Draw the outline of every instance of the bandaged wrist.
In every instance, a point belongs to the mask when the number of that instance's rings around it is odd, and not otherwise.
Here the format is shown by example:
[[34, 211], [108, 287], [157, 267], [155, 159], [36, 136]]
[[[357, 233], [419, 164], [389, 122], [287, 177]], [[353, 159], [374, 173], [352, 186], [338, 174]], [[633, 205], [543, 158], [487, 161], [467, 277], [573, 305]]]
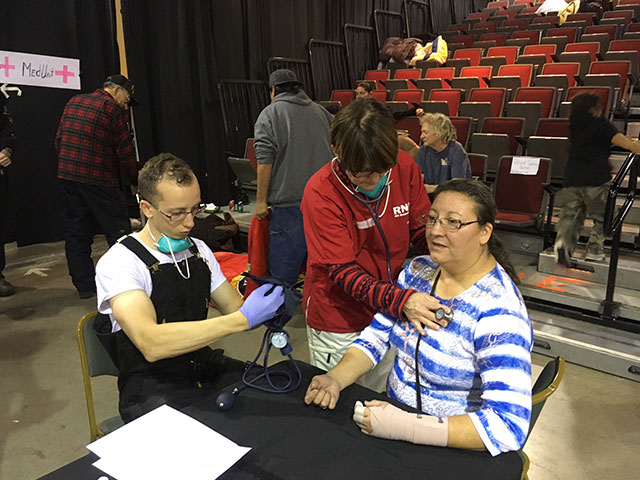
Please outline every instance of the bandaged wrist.
[[406, 412], [391, 405], [386, 405], [385, 407], [379, 406], [368, 407], [371, 419], [372, 435], [382, 438], [407, 441], [413, 443], [446, 447], [448, 442], [448, 419], [444, 417], [436, 417], [423, 414], [415, 414]]

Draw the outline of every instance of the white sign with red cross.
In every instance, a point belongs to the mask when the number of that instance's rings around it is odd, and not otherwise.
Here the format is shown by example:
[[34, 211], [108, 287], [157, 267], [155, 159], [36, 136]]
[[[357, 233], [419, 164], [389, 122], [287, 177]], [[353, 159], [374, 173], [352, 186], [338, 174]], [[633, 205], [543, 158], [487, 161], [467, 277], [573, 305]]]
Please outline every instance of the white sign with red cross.
[[21, 53], [0, 50], [0, 83], [37, 86], [80, 90], [80, 61], [76, 59]]

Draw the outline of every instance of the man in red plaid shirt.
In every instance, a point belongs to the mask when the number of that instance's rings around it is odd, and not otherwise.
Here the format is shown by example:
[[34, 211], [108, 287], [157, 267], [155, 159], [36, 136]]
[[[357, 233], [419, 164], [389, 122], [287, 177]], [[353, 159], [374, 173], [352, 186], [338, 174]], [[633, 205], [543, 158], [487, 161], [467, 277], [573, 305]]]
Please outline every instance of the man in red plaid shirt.
[[102, 88], [92, 93], [78, 95], [69, 100], [62, 115], [55, 140], [55, 145], [58, 156], [58, 177], [64, 196], [65, 248], [69, 272], [81, 298], [90, 298], [96, 294], [94, 263], [91, 258], [91, 248], [95, 225], [103, 232], [110, 246], [123, 235], [131, 232], [122, 185], [137, 185], [137, 165], [134, 145], [129, 126], [129, 105], [135, 105], [134, 86], [124, 75], [112, 75], [106, 79]]

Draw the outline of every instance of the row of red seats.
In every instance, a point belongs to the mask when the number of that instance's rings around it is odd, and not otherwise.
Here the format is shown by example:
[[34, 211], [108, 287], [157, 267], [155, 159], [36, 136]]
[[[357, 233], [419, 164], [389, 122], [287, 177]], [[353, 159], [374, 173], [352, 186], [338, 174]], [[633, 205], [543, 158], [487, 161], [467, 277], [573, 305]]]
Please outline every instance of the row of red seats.
[[[623, 35], [628, 35], [628, 39], [634, 39], [640, 31], [640, 23], [633, 23], [626, 28], [619, 30], [617, 25], [593, 25], [582, 28], [575, 26], [564, 26], [540, 29], [533, 29], [529, 28], [519, 29], [509, 32], [479, 32], [467, 35], [449, 35], [448, 42], [450, 50], [454, 51], [459, 48], [470, 48], [479, 42], [481, 47], [510, 45], [515, 46], [536, 45], [542, 43], [551, 43], [552, 41], [544, 39], [559, 37], [566, 37], [568, 43], [579, 41], [583, 35], [606, 34], [611, 41], [621, 39]], [[494, 46], [491, 42], [495, 42]]]

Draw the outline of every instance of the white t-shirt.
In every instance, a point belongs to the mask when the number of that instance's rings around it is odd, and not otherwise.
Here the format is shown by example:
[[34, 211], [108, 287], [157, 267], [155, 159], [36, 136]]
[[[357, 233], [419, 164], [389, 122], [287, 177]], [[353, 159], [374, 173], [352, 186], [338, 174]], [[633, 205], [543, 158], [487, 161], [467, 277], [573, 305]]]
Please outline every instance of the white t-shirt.
[[[99, 260], [96, 266], [96, 277], [98, 312], [109, 315], [112, 323], [112, 333], [122, 329], [112, 315], [110, 299], [124, 292], [135, 290], [143, 290], [150, 298], [152, 291], [152, 283], [151, 274], [144, 262], [133, 252], [124, 245], [117, 243], [110, 248]], [[210, 292], [215, 291], [226, 279], [222, 272], [218, 263], [209, 247], [199, 239], [191, 238], [197, 247], [201, 256], [208, 266], [211, 272], [211, 279]], [[171, 255], [160, 252], [141, 243], [161, 264], [174, 263]], [[179, 262], [193, 255], [188, 249], [175, 254], [176, 261]], [[139, 234], [134, 232], [134, 237], [139, 241]], [[184, 267], [182, 266], [185, 275]]]

